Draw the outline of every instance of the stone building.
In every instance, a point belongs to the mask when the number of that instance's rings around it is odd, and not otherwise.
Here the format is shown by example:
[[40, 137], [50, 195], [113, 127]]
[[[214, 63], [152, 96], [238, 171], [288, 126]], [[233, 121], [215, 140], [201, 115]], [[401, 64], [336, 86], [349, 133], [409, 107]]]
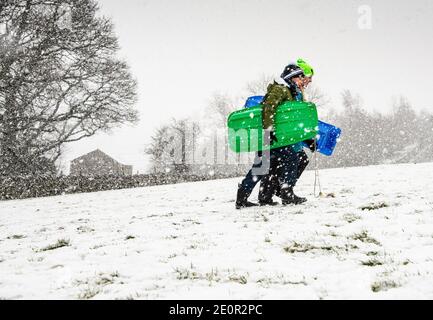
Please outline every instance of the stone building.
[[77, 158], [71, 161], [70, 170], [70, 175], [76, 176], [80, 175], [87, 176], [114, 175], [132, 175], [132, 171], [133, 169], [131, 165], [125, 165], [120, 163], [103, 152], [98, 149]]

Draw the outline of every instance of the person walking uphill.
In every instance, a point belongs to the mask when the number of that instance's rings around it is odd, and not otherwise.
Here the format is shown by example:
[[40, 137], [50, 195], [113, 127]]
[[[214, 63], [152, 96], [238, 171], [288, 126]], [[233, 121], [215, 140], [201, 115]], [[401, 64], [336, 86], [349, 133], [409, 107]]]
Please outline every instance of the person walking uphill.
[[[293, 189], [297, 181], [308, 164], [308, 157], [303, 150], [303, 143], [301, 142], [295, 144], [270, 150], [270, 169], [268, 174], [261, 179], [261, 183], [259, 195], [259, 203], [262, 205], [272, 205], [277, 204], [271, 200], [274, 193], [282, 199], [282, 205], [293, 204], [299, 204], [305, 202], [306, 198], [299, 197], [295, 195]], [[265, 130], [265, 136], [269, 137], [270, 144], [277, 141], [274, 131], [274, 117], [276, 110], [280, 104], [286, 101], [304, 101], [304, 96], [303, 91], [312, 80], [313, 71], [303, 60], [298, 60], [298, 64], [290, 64], [286, 66], [281, 76], [281, 79], [268, 86], [268, 91], [263, 103], [263, 127]], [[312, 139], [305, 141], [311, 151], [315, 152], [315, 141]]]
[[[297, 64], [289, 64], [284, 70], [280, 78], [269, 85], [263, 103], [266, 107], [263, 108], [263, 125], [266, 130], [266, 134], [265, 139], [272, 142], [276, 139], [273, 130], [273, 115], [280, 103], [289, 100], [294, 100], [303, 101], [303, 96], [302, 89], [306, 87], [310, 82], [314, 73], [312, 68], [303, 59], [298, 59]], [[262, 205], [277, 203], [272, 202], [272, 196], [275, 192], [276, 196], [281, 196], [281, 192], [276, 171], [278, 164], [274, 156], [271, 160], [272, 165], [270, 169], [269, 175], [253, 175], [253, 170], [261, 167], [262, 163], [262, 153], [258, 152], [254, 161], [253, 167], [238, 186], [238, 190], [236, 202], [236, 209], [254, 206], [258, 205], [247, 200], [255, 186], [263, 177], [267, 177], [266, 183], [261, 183], [261, 191], [259, 194], [259, 203]], [[301, 151], [297, 153], [298, 159], [297, 181], [305, 168], [308, 164], [308, 156], [303, 152], [302, 147], [298, 144], [296, 151]], [[296, 85], [291, 83], [290, 87], [287, 82], [292, 78], [298, 78], [302, 79], [302, 84]], [[310, 144], [315, 141], [311, 140]]]

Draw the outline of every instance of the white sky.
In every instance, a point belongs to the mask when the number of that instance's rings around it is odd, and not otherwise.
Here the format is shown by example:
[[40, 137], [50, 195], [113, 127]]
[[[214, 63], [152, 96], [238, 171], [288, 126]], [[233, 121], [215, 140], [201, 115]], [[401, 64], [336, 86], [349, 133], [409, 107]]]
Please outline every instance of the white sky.
[[[133, 128], [125, 127], [68, 145], [62, 162], [65, 167], [69, 167], [69, 160], [98, 148], [121, 162], [134, 165], [134, 172], [144, 170], [147, 165], [143, 150], [156, 126], [171, 118], [193, 115], [205, 108], [210, 97], [215, 92], [227, 93], [234, 96], [241, 95], [246, 83], [257, 78], [262, 74], [279, 74], [287, 63], [301, 56], [314, 67], [316, 74], [314, 81], [332, 100], [332, 104], [337, 107], [341, 104], [339, 96], [341, 91], [346, 88], [360, 94], [369, 110], [389, 110], [393, 96], [405, 95], [416, 109], [431, 108], [433, 58], [433, 0], [394, 1], [388, 0], [328, 0], [324, 1], [296, 0], [123, 0], [100, 0], [102, 14], [113, 18], [122, 49], [121, 56], [129, 62], [132, 71], [139, 84], [139, 101], [137, 105], [141, 115], [140, 124]], [[369, 5], [372, 10], [372, 28], [364, 31], [358, 27], [359, 14], [357, 9], [362, 5]]]

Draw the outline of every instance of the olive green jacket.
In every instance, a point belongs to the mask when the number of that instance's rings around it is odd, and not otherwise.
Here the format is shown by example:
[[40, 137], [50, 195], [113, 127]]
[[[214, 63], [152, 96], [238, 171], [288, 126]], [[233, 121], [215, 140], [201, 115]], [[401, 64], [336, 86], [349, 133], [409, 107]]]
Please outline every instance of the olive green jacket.
[[278, 84], [275, 80], [273, 83], [269, 84], [267, 88], [267, 92], [262, 103], [262, 116], [263, 128], [273, 130], [274, 121], [274, 117], [277, 107], [282, 103], [286, 101], [292, 101], [294, 100], [289, 88], [282, 84]]

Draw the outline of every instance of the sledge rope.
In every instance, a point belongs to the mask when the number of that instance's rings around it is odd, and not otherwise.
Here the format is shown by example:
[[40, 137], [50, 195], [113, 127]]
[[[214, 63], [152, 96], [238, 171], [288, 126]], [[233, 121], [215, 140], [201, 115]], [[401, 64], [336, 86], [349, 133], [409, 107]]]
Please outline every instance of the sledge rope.
[[[313, 157], [314, 157], [315, 169], [314, 168], [315, 172], [314, 191], [314, 197], [318, 198], [322, 196], [323, 195], [321, 187], [320, 180], [318, 165], [317, 154], [317, 141], [318, 140], [314, 139], [314, 149], [315, 151]], [[318, 186], [319, 193], [320, 194], [316, 195], [316, 189]]]

